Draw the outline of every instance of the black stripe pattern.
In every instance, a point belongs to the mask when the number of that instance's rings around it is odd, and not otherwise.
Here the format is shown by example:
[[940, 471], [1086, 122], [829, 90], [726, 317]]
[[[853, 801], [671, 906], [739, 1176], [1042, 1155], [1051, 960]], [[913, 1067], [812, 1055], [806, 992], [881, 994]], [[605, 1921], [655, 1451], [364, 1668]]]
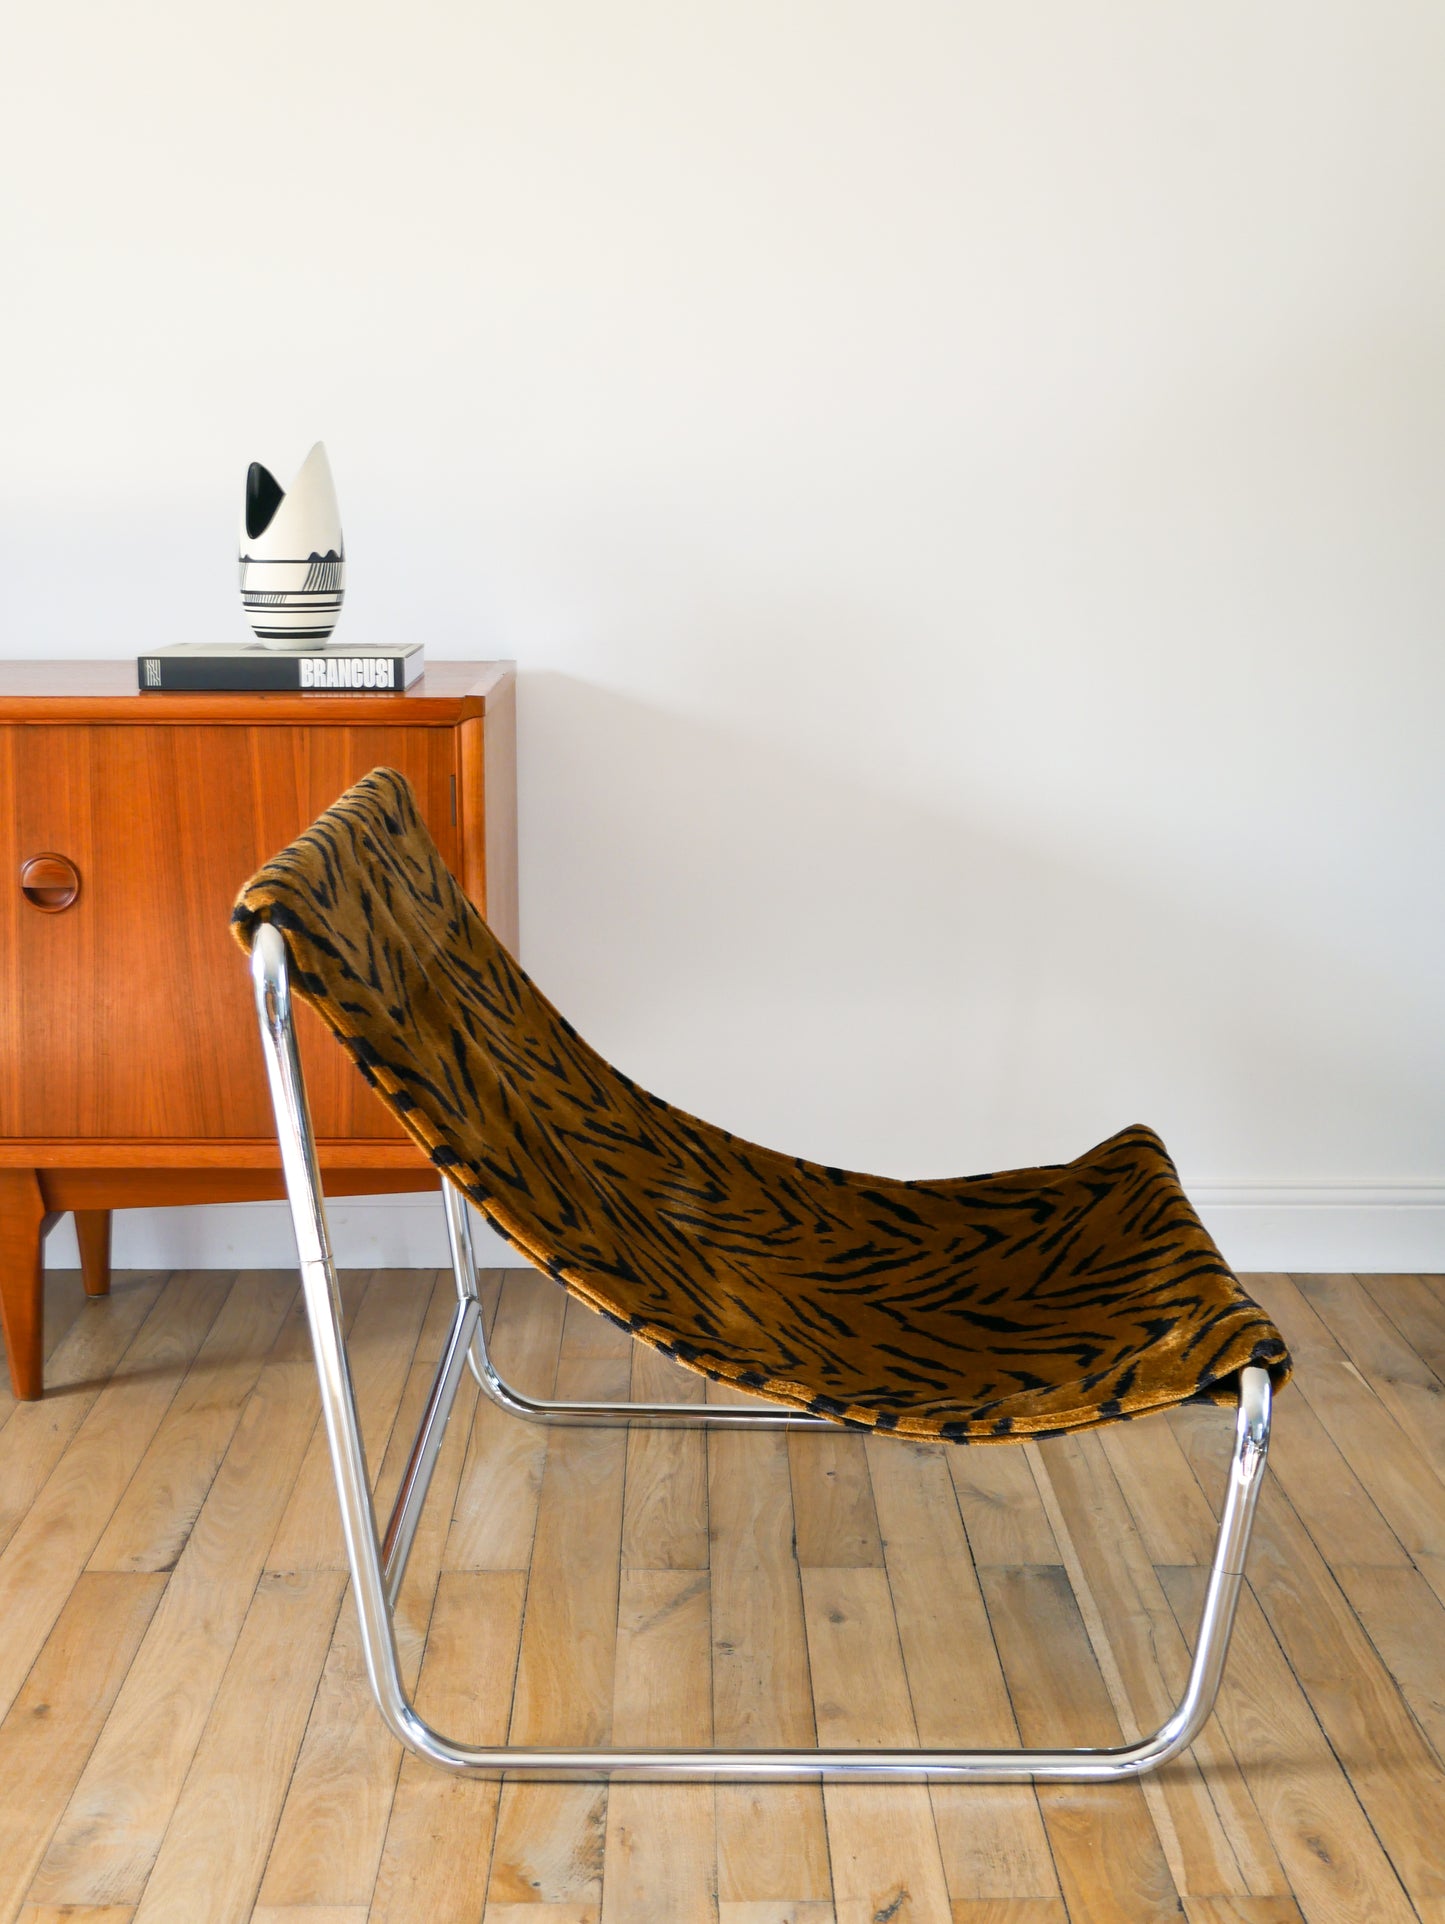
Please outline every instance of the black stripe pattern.
[[818, 1165], [754, 1145], [651, 1096], [594, 1052], [532, 983], [469, 902], [439, 856], [403, 777], [381, 768], [358, 783], [243, 888], [233, 919], [243, 947], [266, 920], [286, 937], [296, 993], [317, 1009], [390, 1112], [507, 1241], [590, 1306], [696, 1371], [846, 1424], [959, 1443], [1022, 1440], [1119, 1421], [1195, 1399], [1230, 1401], [1238, 1370], [1254, 1362], [1286, 1381], [1290, 1361], [1277, 1329], [1238, 1284], [1190, 1205], [1160, 1138], [1145, 1126], [1129, 1127], [1070, 1163], [952, 1180], [902, 1182]]

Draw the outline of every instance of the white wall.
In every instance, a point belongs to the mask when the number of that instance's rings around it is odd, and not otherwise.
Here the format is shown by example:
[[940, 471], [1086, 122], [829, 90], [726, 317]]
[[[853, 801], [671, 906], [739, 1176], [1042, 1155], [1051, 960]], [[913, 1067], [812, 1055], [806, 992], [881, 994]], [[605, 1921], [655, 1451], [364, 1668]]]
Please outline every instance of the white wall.
[[[1445, 1268], [1445, 1028], [1441, 876], [1445, 447], [1445, 13], [1431, 0], [1149, 1], [775, 0], [207, 6], [34, 6], [7, 24], [0, 126], [4, 194], [0, 622], [7, 655], [120, 655], [186, 638], [236, 636], [233, 530], [247, 460], [291, 470], [317, 435], [329, 444], [348, 538], [348, 639], [420, 634], [432, 652], [520, 660], [524, 959], [599, 1047], [658, 1090], [745, 1133], [835, 1162], [918, 1175], [1066, 1157], [1134, 1118], [1158, 1125], [1238, 1264]], [[123, 1224], [121, 1258], [215, 1260], [279, 1234], [274, 1212]], [[349, 1254], [435, 1253], [413, 1204], [347, 1212]]]

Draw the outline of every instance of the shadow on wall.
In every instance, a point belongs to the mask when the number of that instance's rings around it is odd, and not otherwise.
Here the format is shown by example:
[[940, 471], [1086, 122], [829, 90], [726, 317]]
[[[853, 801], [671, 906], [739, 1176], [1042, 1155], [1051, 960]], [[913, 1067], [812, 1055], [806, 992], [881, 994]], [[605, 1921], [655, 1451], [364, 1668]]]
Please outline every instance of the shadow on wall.
[[[1427, 1065], [1391, 1059], [1381, 1030], [1389, 991], [1344, 958], [1296, 948], [1282, 930], [1232, 925], [1217, 903], [1190, 899], [1178, 874], [1150, 875], [1146, 852], [1127, 886], [1127, 850], [1094, 867], [890, 796], [864, 766], [850, 782], [754, 742], [555, 672], [522, 677], [523, 958], [539, 983], [602, 1052], [659, 1094], [753, 1139], [828, 1162], [909, 1177], [1067, 1159], [1122, 1125], [1142, 1119], [1162, 1130], [1188, 1181], [1332, 1180], [1435, 1173], [1438, 1125]], [[1376, 1167], [1360, 1168], [1362, 1139], [1378, 1145]]]

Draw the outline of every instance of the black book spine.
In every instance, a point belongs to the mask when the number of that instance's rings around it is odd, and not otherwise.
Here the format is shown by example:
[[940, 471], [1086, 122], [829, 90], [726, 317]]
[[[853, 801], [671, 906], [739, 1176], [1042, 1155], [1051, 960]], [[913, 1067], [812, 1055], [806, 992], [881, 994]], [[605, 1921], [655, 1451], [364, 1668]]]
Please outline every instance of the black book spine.
[[302, 692], [397, 693], [408, 687], [408, 671], [417, 665], [406, 656], [347, 657], [340, 654], [326, 657], [275, 652], [262, 657], [138, 656], [138, 686], [142, 692]]

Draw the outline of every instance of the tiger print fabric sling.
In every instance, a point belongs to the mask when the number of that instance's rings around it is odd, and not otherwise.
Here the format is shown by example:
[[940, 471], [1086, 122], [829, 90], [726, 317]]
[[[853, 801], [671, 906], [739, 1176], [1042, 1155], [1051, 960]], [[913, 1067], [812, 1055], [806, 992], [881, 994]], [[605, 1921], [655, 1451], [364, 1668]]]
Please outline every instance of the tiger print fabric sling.
[[1070, 1163], [945, 1181], [901, 1181], [825, 1167], [754, 1145], [651, 1096], [594, 1052], [536, 988], [468, 901], [437, 852], [402, 776], [381, 768], [359, 782], [241, 890], [233, 923], [243, 947], [266, 920], [285, 936], [294, 992], [317, 1010], [405, 1130], [501, 1235], [582, 1301], [694, 1370], [794, 1407], [913, 1438], [985, 1443], [1079, 1430], [1200, 1399], [1232, 1403], [1241, 1367], [1261, 1363], [1281, 1385], [1290, 1363], [1278, 1331], [1238, 1284], [1195, 1214], [1157, 1134], [1131, 1126]]

